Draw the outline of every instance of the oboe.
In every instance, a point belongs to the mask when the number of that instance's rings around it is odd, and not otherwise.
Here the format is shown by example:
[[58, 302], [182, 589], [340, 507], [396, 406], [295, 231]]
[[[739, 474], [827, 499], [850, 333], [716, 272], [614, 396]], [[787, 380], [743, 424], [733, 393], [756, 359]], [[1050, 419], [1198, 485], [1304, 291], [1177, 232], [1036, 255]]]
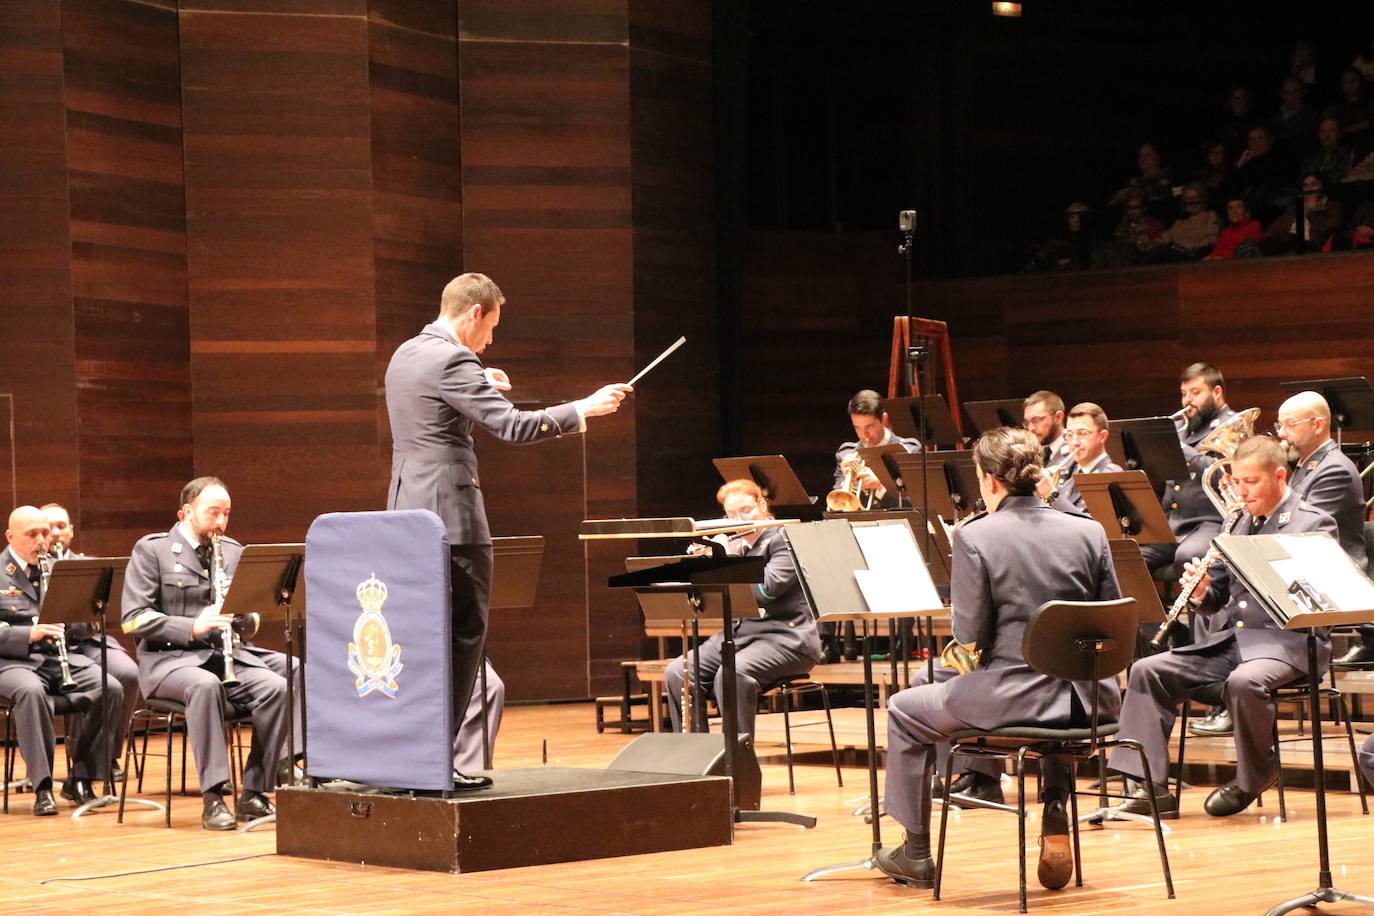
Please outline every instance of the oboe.
[[[59, 692], [65, 693], [77, 689], [78, 686], [72, 675], [65, 635], [53, 640], [61, 673], [61, 681], [58, 687]], [[38, 563], [40, 574], [41, 599], [46, 597], [53, 566], [56, 558], [53, 554], [45, 551], [38, 555]]]
[[[212, 593], [214, 597], [214, 608], [221, 611], [229, 589], [229, 580], [225, 569], [221, 545], [221, 534], [211, 533], [211, 563]], [[233, 686], [240, 683], [235, 670], [233, 653], [239, 641], [231, 623], [221, 627], [221, 651], [224, 659], [222, 681], [223, 686]]]

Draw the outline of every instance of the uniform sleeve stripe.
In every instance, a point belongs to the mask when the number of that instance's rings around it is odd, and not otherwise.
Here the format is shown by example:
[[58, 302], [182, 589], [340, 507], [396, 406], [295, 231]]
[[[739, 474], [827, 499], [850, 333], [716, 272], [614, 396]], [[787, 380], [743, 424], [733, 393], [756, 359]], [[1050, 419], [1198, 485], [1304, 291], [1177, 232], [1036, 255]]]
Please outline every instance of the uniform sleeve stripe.
[[123, 623], [121, 628], [123, 633], [128, 634], [159, 618], [164, 618], [168, 615], [159, 611], [149, 609], [144, 611], [137, 615], [131, 620]]

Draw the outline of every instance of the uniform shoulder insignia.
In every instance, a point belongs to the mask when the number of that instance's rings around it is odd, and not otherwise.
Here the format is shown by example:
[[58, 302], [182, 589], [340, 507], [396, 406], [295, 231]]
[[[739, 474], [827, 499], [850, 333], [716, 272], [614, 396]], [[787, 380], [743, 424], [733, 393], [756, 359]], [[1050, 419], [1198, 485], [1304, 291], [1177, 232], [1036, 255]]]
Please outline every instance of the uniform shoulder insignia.
[[139, 543], [152, 542], [169, 537], [169, 532], [164, 531], [162, 532], [156, 532], [148, 534], [139, 539]]
[[1284, 512], [1279, 515], [1278, 520], [1279, 524], [1287, 524], [1292, 514], [1291, 512]]
[[981, 511], [960, 521], [959, 526], [966, 526], [989, 516], [988, 511]]
[[1088, 513], [1075, 510], [1071, 511], [1062, 512], [1062, 514], [1092, 521], [1094, 521], [1093, 517]]

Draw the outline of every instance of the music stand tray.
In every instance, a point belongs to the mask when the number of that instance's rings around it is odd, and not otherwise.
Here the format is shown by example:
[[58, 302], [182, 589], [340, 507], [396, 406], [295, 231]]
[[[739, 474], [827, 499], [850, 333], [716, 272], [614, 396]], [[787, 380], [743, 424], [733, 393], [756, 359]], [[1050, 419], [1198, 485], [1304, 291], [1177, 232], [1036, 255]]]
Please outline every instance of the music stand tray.
[[1143, 470], [1151, 481], [1184, 480], [1189, 478], [1190, 473], [1183, 455], [1177, 425], [1169, 417], [1152, 417], [1112, 421], [1111, 434], [1106, 441], [1106, 449], [1113, 462], [1127, 470]]
[[513, 536], [493, 538], [493, 563], [490, 607], [494, 609], [530, 607], [534, 605], [542, 564], [545, 541], [544, 536]]
[[1109, 539], [1128, 537], [1142, 543], [1176, 543], [1177, 539], [1172, 530], [1151, 484], [1142, 470], [1077, 474], [1074, 478], [1090, 515], [1106, 530]]
[[1019, 428], [1023, 427], [1024, 409], [1024, 401], [1020, 398], [1006, 398], [993, 400], [964, 402], [963, 407], [979, 432], [984, 432], [1003, 426]]
[[1327, 401], [1332, 415], [1331, 426], [1335, 430], [1339, 441], [1340, 432], [1345, 429], [1374, 430], [1374, 388], [1366, 377], [1348, 377], [1344, 378], [1280, 382], [1280, 389], [1288, 396], [1307, 390], [1316, 391]]
[[810, 506], [816, 502], [816, 497], [809, 495], [791, 465], [783, 455], [713, 458], [713, 463], [725, 482], [737, 479], [749, 479], [755, 481], [763, 491], [770, 504], [776, 507]]
[[[952, 447], [962, 445], [964, 439], [959, 433], [952, 414], [942, 395], [938, 394], [929, 394], [918, 397], [886, 398], [883, 403], [893, 430], [898, 436], [918, 438], [925, 448], [931, 448], [933, 444]], [[921, 412], [924, 412], [924, 430], [919, 428]]]
[[1138, 542], [1130, 538], [1115, 538], [1109, 540], [1109, 547], [1120, 590], [1123, 596], [1134, 598], [1139, 613], [1138, 622], [1142, 624], [1155, 624], [1162, 623], [1166, 615], [1155, 583], [1141, 554]]
[[910, 502], [916, 505], [920, 500], [923, 461], [925, 470], [926, 499], [931, 513], [952, 521], [973, 511], [980, 496], [971, 450], [933, 451], [923, 453], [892, 456], [902, 474]]

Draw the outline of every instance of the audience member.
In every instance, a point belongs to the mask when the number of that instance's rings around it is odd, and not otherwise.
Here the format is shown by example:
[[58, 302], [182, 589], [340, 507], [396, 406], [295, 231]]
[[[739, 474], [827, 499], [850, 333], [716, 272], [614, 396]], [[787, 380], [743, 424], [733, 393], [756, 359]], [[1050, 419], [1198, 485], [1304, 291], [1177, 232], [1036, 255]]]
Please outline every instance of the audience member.
[[1295, 42], [1290, 58], [1290, 75], [1298, 79], [1307, 87], [1313, 87], [1317, 85], [1317, 65], [1315, 48], [1311, 41], [1300, 39]]
[[1360, 73], [1366, 82], [1374, 83], [1374, 39], [1371, 39], [1367, 47], [1356, 55], [1352, 62], [1352, 66]]
[[1291, 173], [1274, 150], [1274, 135], [1268, 128], [1261, 125], [1252, 129], [1247, 136], [1247, 147], [1237, 161], [1238, 185], [1242, 190], [1251, 211], [1261, 218], [1271, 217], [1277, 213], [1287, 201], [1280, 189], [1289, 184]]
[[1360, 249], [1374, 245], [1374, 198], [1360, 205], [1346, 229], [1333, 235], [1328, 244], [1328, 250], [1343, 250]]
[[1327, 107], [1324, 116], [1338, 121], [1340, 137], [1356, 154], [1363, 155], [1369, 152], [1374, 145], [1374, 104], [1366, 91], [1364, 77], [1358, 69], [1352, 66], [1344, 70], [1341, 77], [1339, 100]]
[[1257, 245], [1262, 236], [1262, 231], [1259, 222], [1253, 219], [1244, 199], [1234, 199], [1227, 202], [1228, 225], [1220, 232], [1218, 243], [1206, 257], [1207, 260], [1230, 259], [1235, 257], [1256, 256], [1260, 253]]
[[1239, 189], [1235, 187], [1238, 181], [1238, 177], [1232, 164], [1226, 143], [1219, 139], [1215, 139], [1203, 144], [1203, 163], [1194, 171], [1192, 180], [1203, 187], [1211, 199], [1224, 201], [1228, 199], [1232, 192]]
[[1139, 147], [1137, 161], [1139, 172], [1123, 187], [1116, 191], [1112, 198], [1113, 203], [1124, 204], [1129, 196], [1135, 195], [1140, 197], [1148, 210], [1167, 204], [1171, 200], [1173, 181], [1169, 169], [1163, 165], [1158, 146], [1154, 143], [1146, 141]]
[[1321, 175], [1327, 186], [1342, 181], [1355, 163], [1355, 151], [1341, 143], [1342, 135], [1339, 121], [1333, 117], [1327, 117], [1322, 120], [1318, 129], [1318, 149], [1303, 160], [1298, 175], [1314, 172]]
[[1146, 205], [1144, 197], [1137, 193], [1133, 193], [1125, 198], [1125, 206], [1123, 215], [1113, 235], [1113, 239], [1133, 248], [1142, 253], [1152, 247], [1163, 232], [1163, 227], [1160, 221], [1146, 212]]
[[1073, 202], [1063, 211], [1064, 225], [1059, 235], [1042, 244], [1032, 245], [1026, 268], [1029, 272], [1075, 270], [1087, 269], [1091, 264], [1096, 246], [1089, 227], [1090, 209], [1084, 202]]
[[1343, 227], [1343, 213], [1341, 205], [1327, 198], [1325, 184], [1320, 174], [1311, 171], [1303, 175], [1301, 183], [1303, 215], [1303, 229], [1300, 237], [1296, 214], [1296, 202], [1285, 210], [1267, 227], [1260, 244], [1265, 253], [1279, 253], [1290, 250], [1307, 251], [1320, 250], [1329, 238]]
[[1277, 111], [1270, 121], [1271, 130], [1280, 155], [1289, 161], [1293, 168], [1310, 147], [1317, 128], [1318, 116], [1307, 103], [1305, 86], [1302, 80], [1294, 76], [1289, 76], [1282, 81], [1279, 91], [1280, 103]]
[[1199, 184], [1193, 183], [1183, 187], [1181, 198], [1185, 213], [1160, 235], [1157, 243], [1145, 253], [1143, 260], [1148, 263], [1158, 263], [1193, 260], [1198, 260], [1216, 246], [1219, 236], [1219, 221], [1216, 213], [1209, 208], [1206, 192]]
[[1239, 156], [1245, 148], [1250, 130], [1257, 125], [1259, 119], [1254, 116], [1251, 91], [1245, 86], [1235, 86], [1230, 89], [1227, 100], [1230, 118], [1217, 129], [1217, 136], [1226, 146], [1232, 157]]

